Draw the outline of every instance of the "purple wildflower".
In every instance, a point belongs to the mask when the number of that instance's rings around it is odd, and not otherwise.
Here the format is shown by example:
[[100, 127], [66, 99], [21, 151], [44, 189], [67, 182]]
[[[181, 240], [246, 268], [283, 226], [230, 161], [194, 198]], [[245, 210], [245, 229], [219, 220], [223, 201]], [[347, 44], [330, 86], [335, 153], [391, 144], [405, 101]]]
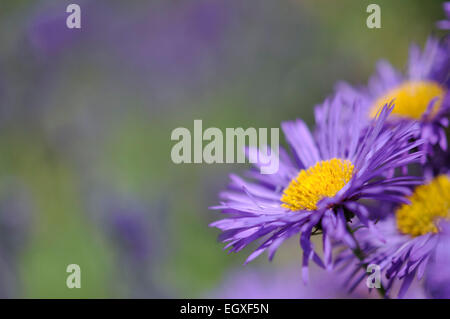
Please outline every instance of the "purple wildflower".
[[[379, 296], [366, 287], [365, 283], [361, 283], [354, 291], [349, 292], [342, 289], [344, 277], [341, 272], [335, 271], [323, 273], [315, 267], [311, 272], [311, 280], [308, 286], [301, 285], [299, 270], [293, 265], [279, 269], [277, 272], [270, 272], [264, 269], [255, 268], [241, 269], [237, 271], [233, 271], [225, 277], [222, 284], [212, 292], [206, 295], [207, 298], [244, 299], [248, 298], [255, 299], [314, 299], [371, 298], [377, 298]], [[406, 296], [411, 299], [425, 299], [426, 295], [422, 286], [416, 284], [411, 287]]]
[[20, 258], [29, 239], [30, 227], [30, 211], [31, 213], [30, 198], [28, 192], [21, 183], [14, 180], [2, 180], [0, 187], [0, 283], [0, 298], [11, 298], [18, 295], [21, 289], [21, 282], [18, 270], [18, 265]]
[[436, 24], [439, 29], [448, 30], [450, 30], [450, 2], [444, 2], [443, 5], [444, 12], [446, 16], [446, 19], [444, 20], [438, 21]]
[[[360, 229], [355, 234], [362, 250], [366, 256], [362, 262], [363, 265], [375, 264], [379, 266], [385, 280], [386, 296], [392, 295], [393, 288], [396, 284], [402, 282], [397, 297], [402, 298], [415, 279], [420, 280], [430, 271], [428, 265], [431, 259], [442, 265], [443, 260], [440, 251], [447, 250], [449, 225], [446, 221], [450, 220], [450, 178], [446, 175], [439, 175], [429, 182], [425, 184], [417, 186], [412, 195], [407, 198], [409, 202], [398, 207], [395, 212], [395, 216], [391, 215], [377, 224], [377, 229], [384, 240], [383, 243], [377, 241], [367, 229]], [[349, 280], [350, 289], [366, 277], [365, 270], [356, 269], [353, 280]], [[340, 257], [338, 263], [354, 259], [353, 253], [347, 250]], [[433, 282], [433, 274], [429, 279]]]
[[337, 89], [345, 99], [345, 103], [351, 105], [356, 100], [360, 100], [365, 110], [367, 120], [373, 117], [384, 104], [394, 100], [395, 106], [388, 123], [393, 124], [403, 121], [419, 121], [420, 125], [418, 137], [425, 139], [422, 149], [431, 154], [433, 145], [439, 145], [442, 149], [447, 150], [447, 142], [444, 128], [448, 126], [448, 116], [450, 109], [449, 77], [450, 63], [450, 47], [448, 41], [440, 43], [437, 39], [429, 38], [423, 51], [416, 45], [411, 46], [406, 74], [401, 74], [388, 62], [383, 60], [378, 63], [375, 74], [369, 80], [367, 87], [355, 88], [346, 83], [338, 83]]
[[[67, 3], [54, 3], [38, 9], [39, 10], [30, 17], [30, 24], [27, 29], [27, 40], [31, 50], [34, 53], [41, 59], [52, 58], [53, 60], [67, 50], [72, 48], [82, 40], [85, 40], [86, 36], [84, 29], [70, 29], [66, 27], [66, 20], [68, 15], [66, 12]], [[82, 7], [85, 12], [89, 12], [88, 8], [89, 4], [84, 1], [77, 3]], [[83, 16], [83, 25], [86, 24], [85, 18], [89, 15]]]
[[368, 290], [362, 283], [355, 292], [349, 293], [342, 289], [341, 275], [335, 271], [331, 272], [323, 273], [316, 268], [312, 269], [310, 284], [307, 286], [302, 285], [300, 279], [301, 275], [298, 268], [293, 265], [292, 266], [284, 267], [275, 272], [270, 272], [265, 269], [251, 268], [235, 270], [228, 274], [221, 285], [205, 297], [232, 299], [236, 298], [241, 299], [251, 298], [252, 299], [321, 299], [325, 298], [329, 299], [340, 298], [362, 298], [375, 297], [378, 295], [370, 294]]
[[[166, 209], [164, 203], [158, 203], [148, 204], [128, 195], [123, 195], [113, 191], [100, 191], [95, 188], [88, 195], [93, 197], [90, 201], [93, 219], [103, 233], [106, 234], [115, 251], [117, 260], [117, 270], [120, 276], [114, 289], [120, 296], [136, 298], [162, 297], [166, 294], [153, 275], [158, 260], [161, 256], [161, 251], [155, 248], [159, 246], [159, 229], [164, 223], [164, 213]], [[159, 228], [154, 226], [158, 224]]]
[[[279, 246], [289, 237], [301, 233], [300, 244], [303, 250], [303, 277], [306, 282], [308, 274], [308, 263], [312, 259], [319, 265], [328, 269], [332, 269], [331, 239], [341, 240], [351, 247], [355, 247], [355, 242], [347, 230], [347, 222], [355, 216], [370, 229], [374, 231], [374, 224], [369, 220], [367, 209], [356, 200], [363, 198], [397, 201], [404, 201], [404, 197], [410, 190], [404, 186], [415, 181], [413, 177], [386, 177], [386, 172], [418, 160], [422, 152], [408, 154], [410, 150], [420, 145], [421, 141], [407, 143], [416, 133], [417, 126], [412, 123], [401, 123], [391, 130], [383, 130], [386, 121], [392, 110], [392, 106], [385, 106], [377, 117], [370, 122], [369, 128], [362, 126], [360, 120], [361, 108], [355, 104], [353, 110], [354, 120], [345, 126], [341, 125], [342, 108], [341, 99], [337, 97], [332, 100], [327, 100], [323, 106], [317, 109], [316, 118], [318, 129], [314, 138], [303, 121], [286, 122], [281, 125], [294, 154], [294, 162], [289, 157], [286, 151], [280, 149], [280, 167], [277, 173], [270, 175], [265, 175], [252, 171], [248, 174], [257, 182], [248, 182], [235, 175], [231, 175], [230, 191], [221, 193], [222, 204], [211, 208], [223, 211], [228, 217], [210, 224], [223, 231], [219, 238], [228, 244], [225, 247], [236, 253], [257, 239], [266, 238], [263, 242], [247, 259], [246, 264], [267, 250], [270, 261]], [[311, 242], [311, 236], [322, 231], [323, 239], [324, 261], [318, 256]], [[248, 149], [248, 158], [258, 159], [258, 150]]]

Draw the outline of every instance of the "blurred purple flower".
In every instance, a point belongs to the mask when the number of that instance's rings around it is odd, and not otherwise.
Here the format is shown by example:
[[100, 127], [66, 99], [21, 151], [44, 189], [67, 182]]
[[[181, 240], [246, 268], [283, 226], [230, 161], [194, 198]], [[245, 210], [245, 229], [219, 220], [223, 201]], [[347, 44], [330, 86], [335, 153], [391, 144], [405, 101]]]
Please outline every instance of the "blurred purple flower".
[[[361, 262], [366, 265], [373, 264], [378, 265], [385, 278], [382, 280], [386, 289], [386, 296], [396, 295], [392, 292], [394, 285], [402, 283], [397, 297], [403, 298], [411, 285], [415, 280], [420, 280], [426, 275], [431, 273], [429, 282], [433, 285], [441, 279], [446, 280], [448, 276], [447, 272], [437, 272], [433, 274], [433, 270], [429, 266], [431, 260], [435, 260], [434, 267], [449, 267], [450, 263], [444, 264], [449, 261], [446, 254], [441, 252], [449, 249], [448, 242], [450, 226], [448, 222], [450, 218], [450, 178], [441, 174], [427, 183], [416, 187], [412, 195], [407, 198], [408, 202], [403, 204], [396, 209], [394, 214], [376, 224], [381, 237], [385, 240], [382, 242], [373, 236], [367, 229], [363, 228], [354, 233], [365, 256]], [[351, 289], [366, 277], [365, 269], [356, 269], [348, 281], [348, 285]], [[347, 250], [340, 254], [338, 264], [355, 259], [353, 251]]]
[[[205, 297], [210, 298], [241, 299], [335, 299], [358, 298], [379, 298], [377, 294], [365, 287], [365, 283], [361, 283], [354, 291], [350, 293], [345, 290], [343, 283], [343, 277], [341, 272], [334, 271], [330, 272], [320, 272], [315, 268], [311, 273], [311, 279], [309, 285], [303, 285], [301, 281], [301, 271], [295, 266], [279, 268], [276, 272], [260, 269], [246, 268], [230, 273], [219, 287]], [[421, 287], [415, 286], [408, 295], [409, 298], [424, 298], [424, 294]]]
[[66, 25], [66, 20], [69, 14], [65, 12], [68, 3], [64, 2], [53, 3], [50, 5], [40, 6], [38, 12], [30, 18], [30, 23], [28, 27], [28, 31], [27, 38], [32, 49], [39, 58], [48, 59], [53, 59], [67, 50], [77, 45], [81, 39], [85, 38], [89, 32], [89, 28], [83, 27], [86, 23], [85, 18], [89, 16], [90, 6], [84, 1], [79, 2], [82, 8], [82, 29], [69, 29]]
[[37, 54], [51, 58], [81, 44], [88, 48], [93, 46], [102, 51], [104, 57], [104, 50], [108, 50], [108, 55], [119, 54], [121, 62], [136, 65], [139, 69], [143, 68], [147, 71], [159, 71], [164, 74], [178, 73], [182, 70], [191, 71], [196, 70], [199, 64], [203, 63], [205, 57], [212, 50], [216, 49], [224, 29], [229, 6], [227, 1], [215, 1], [198, 0], [185, 3], [173, 3], [162, 1], [149, 4], [141, 4], [137, 9], [132, 7], [125, 11], [119, 2], [101, 1], [81, 1], [80, 6], [82, 10], [82, 29], [67, 29], [66, 24], [66, 19], [68, 15], [65, 11], [67, 3], [58, 3], [39, 8], [38, 13], [32, 18], [28, 31], [28, 38], [31, 46]]
[[209, 58], [216, 55], [222, 41], [230, 6], [229, 2], [220, 0], [214, 1], [197, 0], [183, 3], [162, 2], [143, 8], [141, 14], [136, 16], [134, 22], [117, 29], [115, 34], [111, 33], [109, 37], [110, 48], [117, 53], [122, 61], [139, 71], [144, 71], [146, 76], [152, 79], [159, 79], [156, 83], [152, 81], [151, 85], [160, 85], [166, 79], [172, 81], [181, 81], [197, 79], [207, 65]]
[[359, 298], [366, 297], [355, 292], [351, 295], [346, 293], [339, 281], [340, 274], [333, 272], [323, 272], [311, 271], [311, 279], [308, 285], [303, 284], [301, 278], [301, 272], [297, 267], [280, 268], [270, 272], [266, 270], [247, 268], [239, 270], [229, 274], [220, 286], [207, 297], [214, 298], [237, 299], [322, 299], [345, 298]]
[[138, 264], [150, 264], [152, 256], [153, 235], [150, 230], [151, 228], [149, 224], [148, 216], [151, 212], [135, 203], [127, 202], [117, 202], [113, 203], [109, 203], [105, 217], [105, 226], [112, 240], [123, 257], [128, 261]]
[[18, 265], [22, 252], [26, 246], [29, 235], [30, 227], [30, 206], [29, 197], [22, 186], [15, 181], [9, 182], [2, 181], [0, 187], [0, 284], [0, 298], [7, 298], [16, 297], [21, 289], [20, 279], [18, 276]]
[[153, 275], [155, 264], [162, 254], [159, 241], [165, 220], [164, 215], [165, 205], [161, 203], [149, 206], [131, 197], [102, 192], [91, 192], [93, 203], [93, 216], [98, 226], [108, 237], [113, 246], [117, 264], [117, 270], [120, 274], [120, 279], [115, 289], [121, 295], [133, 298], [141, 298], [160, 297], [164, 296], [163, 289], [156, 284]]
[[444, 2], [443, 5], [443, 7], [446, 18], [445, 20], [439, 21], [436, 23], [438, 28], [441, 29], [446, 30], [450, 30], [450, 2]]
[[450, 43], [445, 41], [441, 43], [438, 39], [430, 37], [427, 41], [423, 51], [416, 45], [412, 45], [409, 52], [409, 60], [407, 66], [407, 71], [405, 75], [396, 70], [389, 62], [383, 60], [377, 63], [376, 73], [369, 80], [367, 87], [354, 87], [344, 82], [338, 83], [336, 89], [345, 99], [344, 103], [350, 107], [356, 101], [361, 102], [365, 110], [367, 121], [374, 117], [384, 104], [392, 102], [395, 106], [389, 122], [393, 124], [406, 121], [413, 122], [419, 121], [420, 127], [417, 138], [422, 138], [426, 142], [420, 147], [432, 155], [433, 146], [438, 145], [445, 151], [448, 146], [444, 128], [448, 126], [448, 116], [450, 112], [450, 79], [449, 75], [450, 69]]

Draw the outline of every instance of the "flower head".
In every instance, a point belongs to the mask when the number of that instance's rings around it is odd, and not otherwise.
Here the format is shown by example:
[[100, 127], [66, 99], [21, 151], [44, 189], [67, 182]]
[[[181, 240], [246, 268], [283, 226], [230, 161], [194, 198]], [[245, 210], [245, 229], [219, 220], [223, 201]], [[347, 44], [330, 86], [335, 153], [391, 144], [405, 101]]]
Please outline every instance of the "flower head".
[[418, 186], [409, 198], [411, 204], [404, 204], [398, 208], [395, 214], [396, 218], [397, 227], [401, 233], [410, 235], [414, 237], [431, 233], [438, 233], [438, 227], [437, 222], [442, 219], [450, 219], [450, 180], [447, 175], [442, 175], [437, 177], [430, 183]]
[[[308, 264], [311, 259], [321, 266], [332, 268], [331, 239], [341, 240], [351, 247], [355, 245], [353, 238], [347, 230], [347, 222], [356, 216], [363, 224], [373, 230], [373, 224], [368, 218], [368, 211], [358, 200], [364, 198], [405, 202], [404, 196], [410, 193], [406, 185], [416, 182], [414, 177], [388, 177], [387, 173], [419, 159], [423, 153], [410, 151], [422, 143], [421, 141], [409, 142], [416, 133], [417, 126], [410, 122], [401, 123], [390, 130], [384, 130], [386, 120], [394, 107], [386, 105], [370, 123], [368, 127], [361, 125], [361, 107], [355, 104], [352, 109], [353, 119], [348, 125], [342, 125], [342, 120], [349, 114], [342, 108], [341, 97], [338, 96], [331, 100], [327, 100], [322, 107], [316, 109], [316, 118], [317, 128], [314, 138], [302, 120], [282, 123], [282, 128], [294, 155], [292, 161], [285, 150], [280, 150], [280, 167], [277, 173], [270, 175], [263, 175], [253, 170], [248, 174], [254, 181], [248, 182], [235, 175], [231, 176], [230, 190], [222, 193], [222, 203], [212, 208], [220, 210], [228, 217], [210, 224], [224, 231], [220, 237], [233, 252], [239, 251], [257, 239], [264, 238], [262, 244], [248, 257], [247, 263], [267, 250], [271, 260], [277, 249], [287, 238], [300, 233], [300, 243], [303, 250], [303, 274], [306, 281], [308, 270]], [[312, 234], [323, 233], [323, 261], [315, 251], [310, 239]], [[260, 155], [256, 149], [248, 149], [247, 155], [256, 160]]]
[[[428, 262], [435, 257], [438, 245], [444, 238], [448, 237], [448, 231], [442, 231], [448, 228], [448, 221], [450, 221], [450, 178], [446, 175], [439, 175], [426, 184], [417, 186], [412, 194], [408, 198], [409, 203], [402, 204], [396, 209], [394, 214], [377, 224], [380, 234], [385, 240], [382, 244], [378, 244], [365, 228], [354, 233], [361, 245], [363, 251], [367, 252], [367, 256], [364, 260], [363, 264], [375, 264], [379, 265], [387, 281], [386, 289], [388, 296], [397, 280], [402, 282], [398, 296], [402, 298], [416, 276], [419, 280], [426, 274]], [[364, 279], [365, 273], [357, 277], [354, 284]]]
[[347, 104], [352, 104], [356, 100], [360, 100], [366, 112], [366, 120], [373, 118], [384, 104], [394, 101], [395, 107], [390, 116], [388, 123], [394, 124], [400, 121], [420, 121], [419, 136], [425, 140], [423, 147], [428, 153], [432, 153], [432, 145], [438, 145], [445, 150], [447, 145], [444, 129], [448, 124], [447, 116], [450, 110], [449, 76], [450, 64], [450, 48], [448, 42], [440, 43], [437, 39], [429, 38], [422, 52], [417, 45], [411, 46], [406, 74], [402, 74], [395, 69], [386, 61], [380, 61], [377, 66], [376, 73], [369, 80], [367, 87], [359, 88], [354, 88], [345, 83], [341, 83], [337, 86], [337, 90], [342, 92]]
[[[205, 296], [208, 298], [223, 298], [227, 299], [240, 298], [263, 299], [268, 298], [281, 299], [312, 299], [355, 298], [368, 298], [372, 297], [377, 298], [376, 294], [370, 293], [363, 283], [354, 291], [350, 293], [342, 289], [342, 279], [344, 279], [338, 271], [323, 272], [315, 267], [311, 270], [309, 286], [299, 285], [300, 271], [296, 265], [290, 265], [279, 268], [277, 272], [270, 271], [263, 268], [250, 268], [234, 270], [230, 272], [219, 286], [210, 293]], [[418, 288], [409, 294], [409, 297], [416, 298], [420, 298], [424, 295]]]

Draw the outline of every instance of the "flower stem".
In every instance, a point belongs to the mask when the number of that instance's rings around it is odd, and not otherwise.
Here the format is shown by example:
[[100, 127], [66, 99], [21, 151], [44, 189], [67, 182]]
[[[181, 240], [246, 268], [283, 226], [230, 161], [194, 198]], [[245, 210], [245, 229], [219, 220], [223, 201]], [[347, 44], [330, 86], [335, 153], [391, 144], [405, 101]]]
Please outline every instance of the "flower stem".
[[[349, 227], [351, 226], [347, 226], [348, 230], [352, 237], [356, 245], [356, 248], [352, 249], [353, 254], [357, 257], [360, 262], [361, 260], [361, 264], [362, 270], [366, 272], [368, 264], [364, 262], [364, 261], [366, 257], [364, 253], [354, 235], [354, 231]], [[381, 282], [380, 283], [380, 287], [376, 289], [380, 295], [382, 299], [389, 299], [386, 295], [386, 290]]]

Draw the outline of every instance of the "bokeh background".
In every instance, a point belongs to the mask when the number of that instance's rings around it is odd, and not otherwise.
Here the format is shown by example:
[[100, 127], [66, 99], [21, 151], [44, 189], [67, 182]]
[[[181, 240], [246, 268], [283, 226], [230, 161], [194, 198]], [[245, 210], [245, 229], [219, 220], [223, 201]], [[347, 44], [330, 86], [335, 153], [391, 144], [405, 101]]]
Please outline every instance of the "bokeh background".
[[[250, 250], [228, 255], [217, 240], [218, 231], [207, 226], [220, 215], [207, 208], [217, 203], [217, 193], [227, 185], [229, 172], [241, 172], [249, 166], [244, 164], [173, 164], [170, 157], [172, 129], [179, 127], [193, 129], [193, 119], [203, 119], [203, 127], [279, 127], [281, 121], [300, 117], [312, 124], [312, 107], [331, 93], [336, 82], [341, 80], [364, 84], [380, 58], [386, 58], [402, 70], [410, 43], [423, 44], [430, 33], [436, 33], [434, 22], [443, 18], [442, 1], [401, 0], [376, 2], [381, 6], [382, 29], [368, 29], [366, 7], [374, 1], [346, 0], [337, 1], [295, 0], [152, 0], [148, 1], [80, 0], [72, 1], [2, 0], [0, 4], [0, 297], [39, 298], [107, 298], [282, 297], [286, 298], [349, 297], [338, 285], [338, 276], [313, 271], [312, 282], [307, 288], [302, 285], [299, 266], [302, 254], [294, 238], [283, 246], [271, 264], [263, 257], [244, 267], [243, 263]], [[82, 30], [66, 29], [66, 5], [78, 3], [82, 10]], [[80, 265], [82, 288], [68, 290], [66, 266], [73, 263]], [[368, 297], [362, 289], [350, 297]]]

